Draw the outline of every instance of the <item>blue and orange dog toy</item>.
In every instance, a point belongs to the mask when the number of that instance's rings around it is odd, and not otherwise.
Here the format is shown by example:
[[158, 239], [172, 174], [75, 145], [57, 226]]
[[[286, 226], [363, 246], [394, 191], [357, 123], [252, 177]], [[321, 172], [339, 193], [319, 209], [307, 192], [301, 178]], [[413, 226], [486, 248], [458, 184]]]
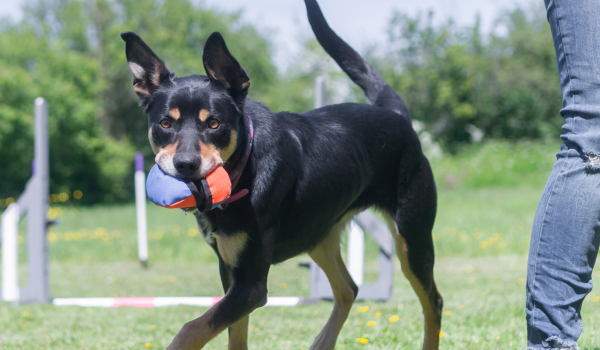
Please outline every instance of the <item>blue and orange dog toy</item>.
[[249, 132], [246, 148], [234, 155], [231, 162], [226, 163], [227, 171], [223, 166], [219, 166], [204, 178], [189, 183], [166, 174], [156, 163], [149, 172], [146, 184], [146, 189], [149, 199], [158, 206], [169, 208], [188, 208], [197, 207], [199, 211], [206, 212], [218, 207], [225, 208], [226, 204], [237, 200], [249, 193], [248, 189], [243, 189], [231, 196], [231, 194], [239, 179], [249, 157], [252, 146], [254, 136], [251, 118], [247, 115], [246, 124]]
[[164, 173], [156, 163], [151, 170], [148, 176], [146, 189], [150, 200], [159, 206], [167, 208], [186, 208], [197, 207], [200, 211], [205, 212], [213, 209], [224, 203], [231, 198], [231, 182], [228, 174], [222, 166], [218, 167], [205, 178], [192, 182], [187, 182]]

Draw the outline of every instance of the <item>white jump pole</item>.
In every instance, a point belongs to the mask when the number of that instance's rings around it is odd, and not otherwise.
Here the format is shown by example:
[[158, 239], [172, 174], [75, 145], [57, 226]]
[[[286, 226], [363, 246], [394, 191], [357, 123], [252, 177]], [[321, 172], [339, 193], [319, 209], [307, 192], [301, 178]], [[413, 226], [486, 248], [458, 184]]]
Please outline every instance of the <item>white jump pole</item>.
[[19, 301], [18, 268], [18, 225], [20, 216], [18, 203], [13, 203], [2, 213], [2, 300], [8, 302], [15, 302]]
[[[105, 298], [54, 298], [52, 303], [56, 306], [71, 306], [94, 307], [105, 307], [109, 308], [118, 307], [128, 307], [149, 308], [171, 306], [182, 305], [186, 305], [204, 307], [211, 307], [220, 301], [224, 297], [130, 297], [112, 298], [109, 297]], [[303, 305], [311, 302], [299, 297], [268, 297], [267, 302], [265, 306], [270, 307], [282, 307]]]
[[138, 256], [142, 266], [147, 267], [148, 253], [147, 225], [146, 210], [146, 199], [145, 178], [143, 154], [138, 152], [135, 156], [135, 187], [136, 209], [137, 218], [138, 250]]
[[363, 231], [354, 220], [351, 220], [348, 232], [347, 257], [347, 261], [348, 271], [356, 285], [360, 287], [363, 283], [364, 275], [364, 233]]

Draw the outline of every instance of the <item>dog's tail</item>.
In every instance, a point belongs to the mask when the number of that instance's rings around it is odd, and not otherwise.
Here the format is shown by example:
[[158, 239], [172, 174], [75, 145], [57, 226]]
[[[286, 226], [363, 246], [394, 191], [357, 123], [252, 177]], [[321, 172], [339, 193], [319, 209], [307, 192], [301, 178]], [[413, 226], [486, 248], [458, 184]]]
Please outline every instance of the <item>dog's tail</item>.
[[408, 108], [400, 97], [383, 78], [378, 71], [345, 42], [331, 29], [326, 21], [316, 0], [305, 0], [308, 18], [313, 31], [318, 41], [325, 50], [357, 85], [362, 88], [367, 99], [374, 105], [395, 111], [410, 121], [410, 116]]

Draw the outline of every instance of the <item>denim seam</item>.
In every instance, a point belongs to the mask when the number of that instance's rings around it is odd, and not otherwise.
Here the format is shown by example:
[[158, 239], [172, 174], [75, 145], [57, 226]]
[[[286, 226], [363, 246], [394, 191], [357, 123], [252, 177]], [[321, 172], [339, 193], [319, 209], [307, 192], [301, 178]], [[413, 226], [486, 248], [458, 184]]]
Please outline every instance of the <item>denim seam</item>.
[[560, 11], [561, 13], [561, 8], [559, 4], [558, 5], [558, 0], [553, 0], [556, 8], [556, 19], [557, 35], [560, 39], [563, 49], [563, 53], [565, 57], [565, 65], [567, 72], [568, 81], [568, 85], [571, 85], [571, 88], [568, 89], [570, 96], [573, 105], [577, 105], [576, 104], [575, 96], [573, 92], [574, 90], [574, 83], [570, 71], [569, 56], [564, 39], [562, 28], [560, 24], [561, 20]]
[[[539, 248], [540, 244], [545, 221], [549, 204], [558, 181], [555, 181], [552, 187], [552, 191], [551, 191], [544, 210], [544, 215], [542, 218], [542, 222], [539, 233], [540, 232], [536, 248], [535, 263], [534, 273], [533, 277], [531, 294], [533, 295], [535, 291], [535, 286], [537, 274], [538, 261], [539, 257]], [[537, 309], [535, 300], [532, 295], [532, 306], [533, 304], [532, 315], [530, 325], [534, 326], [536, 317], [536, 313]], [[563, 170], [569, 157], [570, 150], [568, 150], [565, 158], [563, 158], [564, 162], [559, 172], [558, 176], [561, 176], [563, 174]], [[538, 330], [533, 327], [536, 332]]]

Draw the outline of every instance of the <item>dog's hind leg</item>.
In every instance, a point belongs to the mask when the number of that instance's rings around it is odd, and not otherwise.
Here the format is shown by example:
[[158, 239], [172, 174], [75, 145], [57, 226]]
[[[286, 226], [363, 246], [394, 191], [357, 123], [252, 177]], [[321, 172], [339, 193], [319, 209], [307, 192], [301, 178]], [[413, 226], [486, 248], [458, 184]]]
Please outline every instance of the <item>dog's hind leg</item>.
[[[433, 222], [429, 225], [427, 220], [420, 222], [408, 214], [415, 214], [414, 207], [405, 213], [406, 219], [388, 214], [386, 221], [394, 237], [398, 256], [401, 263], [402, 272], [409, 281], [422, 306], [424, 317], [424, 339], [423, 350], [437, 350], [439, 346], [439, 337], [441, 325], [441, 315], [443, 303], [442, 298], [437, 289], [433, 276], [434, 258], [433, 243], [431, 233]], [[419, 218], [419, 214], [414, 215]]]
[[309, 253], [310, 257], [314, 260], [325, 273], [331, 285], [334, 296], [334, 307], [330, 316], [326, 324], [317, 337], [311, 347], [311, 350], [329, 350], [334, 349], [337, 338], [340, 331], [349, 314], [358, 291], [358, 287], [356, 286], [347, 270], [340, 254], [340, 233], [343, 223], [340, 223], [329, 233], [325, 240]]

